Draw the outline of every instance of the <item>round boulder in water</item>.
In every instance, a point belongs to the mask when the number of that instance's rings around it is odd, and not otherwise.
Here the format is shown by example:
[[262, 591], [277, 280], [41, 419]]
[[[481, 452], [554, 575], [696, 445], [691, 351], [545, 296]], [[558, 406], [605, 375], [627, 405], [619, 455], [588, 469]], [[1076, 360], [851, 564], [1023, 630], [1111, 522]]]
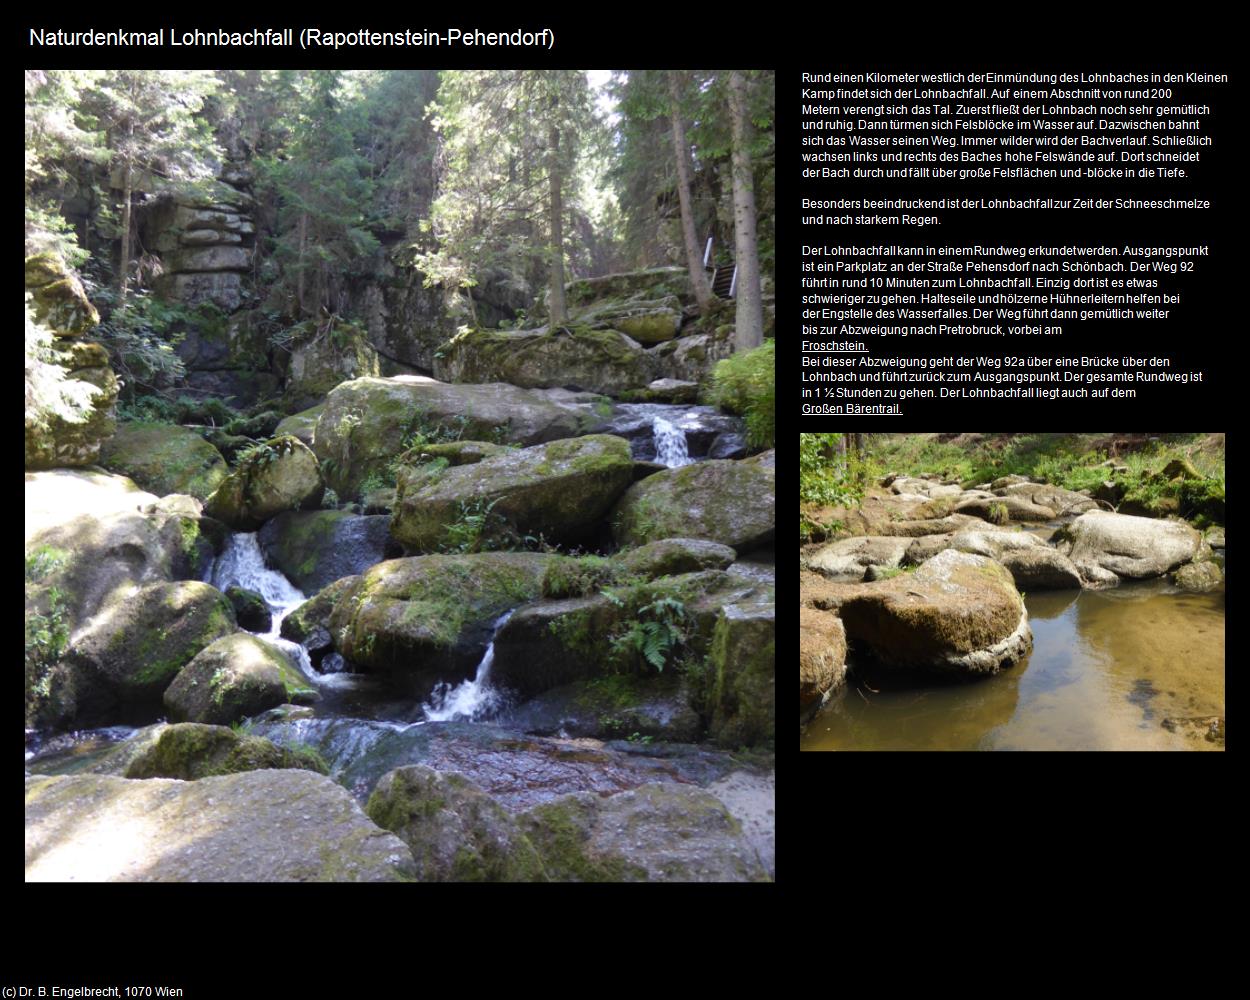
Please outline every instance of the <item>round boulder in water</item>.
[[241, 627], [251, 632], [264, 634], [271, 630], [272, 624], [272, 614], [261, 596], [253, 591], [235, 586], [229, 586], [225, 593], [235, 611], [238, 622]]
[[165, 692], [164, 704], [172, 720], [228, 724], [281, 704], [318, 696], [310, 684], [277, 649], [249, 635], [240, 633], [219, 640], [206, 648], [185, 667]]

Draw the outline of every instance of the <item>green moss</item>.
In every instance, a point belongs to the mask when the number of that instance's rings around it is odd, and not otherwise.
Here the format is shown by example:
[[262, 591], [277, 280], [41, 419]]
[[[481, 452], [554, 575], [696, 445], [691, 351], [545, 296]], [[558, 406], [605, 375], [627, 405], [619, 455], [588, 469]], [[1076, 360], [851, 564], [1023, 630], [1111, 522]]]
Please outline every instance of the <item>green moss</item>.
[[594, 804], [575, 797], [568, 797], [534, 808], [526, 814], [528, 835], [539, 856], [548, 878], [553, 881], [604, 882], [647, 881], [647, 870], [618, 856], [593, 856], [588, 849], [590, 826], [593, 820]]

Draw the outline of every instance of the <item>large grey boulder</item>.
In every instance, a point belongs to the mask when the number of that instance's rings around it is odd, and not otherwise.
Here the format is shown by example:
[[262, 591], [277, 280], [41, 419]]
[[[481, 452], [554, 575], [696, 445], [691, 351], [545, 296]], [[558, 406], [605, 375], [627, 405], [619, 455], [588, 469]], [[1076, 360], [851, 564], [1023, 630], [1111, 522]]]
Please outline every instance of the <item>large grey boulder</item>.
[[549, 880], [585, 882], [626, 881], [768, 881], [768, 875], [737, 822], [718, 798], [708, 792], [684, 784], [651, 784], [604, 799], [588, 793], [571, 794], [528, 810], [519, 817], [519, 827], [537, 850]]
[[1032, 637], [1026, 610], [1009, 573], [992, 559], [948, 549], [929, 559], [915, 571], [892, 579], [864, 584], [829, 584], [805, 590], [804, 601], [811, 606], [839, 612], [848, 638], [864, 644], [885, 664], [970, 675], [997, 673], [1004, 665], [1018, 662], [1031, 649]]
[[320, 697], [309, 681], [274, 647], [246, 633], [237, 633], [208, 645], [182, 669], [164, 693], [164, 703], [171, 720], [226, 725], [284, 703], [305, 703]]
[[286, 510], [317, 508], [325, 490], [318, 461], [313, 452], [295, 437], [285, 436], [265, 442], [263, 448], [244, 459], [207, 500], [205, 513], [240, 531], [254, 531], [270, 518]]
[[291, 511], [282, 513], [267, 522], [259, 532], [259, 541], [270, 564], [280, 570], [299, 590], [310, 594], [318, 592], [336, 580], [360, 573], [383, 560], [390, 540], [389, 518], [383, 515], [362, 516], [339, 510]]
[[412, 552], [431, 552], [449, 544], [448, 529], [465, 519], [466, 514], [493, 516], [505, 522], [519, 535], [540, 535], [553, 542], [576, 542], [593, 533], [610, 507], [632, 481], [633, 463], [627, 441], [610, 435], [593, 435], [517, 450], [470, 465], [447, 468], [435, 477], [422, 465], [400, 476], [391, 528], [392, 535]]
[[1160, 576], [1194, 559], [1200, 550], [1201, 534], [1181, 521], [1161, 520], [1100, 511], [1089, 511], [1073, 521], [1059, 542], [1059, 549], [1067, 555], [1087, 579], [1106, 585], [1108, 573], [1120, 578], [1137, 579]]
[[140, 882], [409, 881], [413, 876], [412, 856], [401, 840], [373, 825], [346, 791], [327, 777], [302, 770], [260, 770], [190, 781], [155, 778], [141, 781], [96, 775], [27, 778], [25, 792], [25, 877], [27, 881]]
[[404, 450], [404, 442], [415, 430], [432, 437], [449, 435], [528, 446], [578, 435], [582, 422], [577, 411], [554, 404], [544, 394], [504, 384], [452, 385], [419, 376], [397, 376], [390, 378], [362, 378], [343, 383], [330, 392], [317, 423], [314, 446], [318, 458], [326, 462], [329, 484], [342, 497], [356, 497], [360, 484], [371, 474], [385, 475], [390, 462]]
[[833, 542], [823, 546], [806, 558], [807, 567], [832, 579], [863, 580], [866, 569], [871, 566], [886, 569], [897, 568], [914, 545], [910, 537], [883, 537], [861, 536]]
[[760, 456], [753, 460], [708, 460], [651, 475], [629, 488], [613, 510], [613, 534], [621, 546], [633, 546], [672, 536], [712, 540], [741, 551], [771, 542], [775, 531], [775, 468]]

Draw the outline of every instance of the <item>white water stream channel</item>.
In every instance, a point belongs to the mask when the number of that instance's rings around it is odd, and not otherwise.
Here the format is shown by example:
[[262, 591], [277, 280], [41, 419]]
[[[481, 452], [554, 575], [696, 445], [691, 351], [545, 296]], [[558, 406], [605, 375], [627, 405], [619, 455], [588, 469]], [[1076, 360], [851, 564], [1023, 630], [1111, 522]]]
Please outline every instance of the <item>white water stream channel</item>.
[[[302, 645], [279, 637], [282, 620], [308, 598], [284, 576], [267, 566], [256, 533], [236, 533], [230, 538], [224, 551], [213, 567], [211, 583], [223, 593], [229, 586], [237, 586], [260, 595], [273, 613], [270, 631], [258, 637], [280, 650], [314, 684], [324, 687], [338, 687], [352, 684], [351, 674], [321, 673], [314, 668], [307, 652]], [[491, 639], [473, 677], [456, 685], [440, 684], [423, 707], [425, 721], [475, 720], [486, 717], [503, 706], [502, 694], [490, 685], [490, 670], [494, 656], [494, 637], [513, 613], [513, 608], [494, 622]], [[670, 469], [690, 464], [685, 433], [663, 417], [655, 416], [653, 423], [656, 460]]]

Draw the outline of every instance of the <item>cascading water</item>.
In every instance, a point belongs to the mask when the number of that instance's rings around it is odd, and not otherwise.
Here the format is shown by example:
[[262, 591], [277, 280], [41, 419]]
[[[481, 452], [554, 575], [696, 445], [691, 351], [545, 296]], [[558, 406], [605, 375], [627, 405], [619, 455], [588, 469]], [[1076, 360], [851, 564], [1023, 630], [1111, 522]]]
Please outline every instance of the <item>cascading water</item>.
[[270, 632], [258, 637], [282, 650], [309, 679], [318, 682], [322, 679], [312, 666], [307, 652], [302, 645], [281, 638], [279, 634], [282, 621], [288, 614], [306, 600], [305, 595], [291, 584], [282, 574], [268, 568], [265, 564], [256, 533], [235, 533], [229, 540], [225, 550], [215, 563], [212, 574], [212, 585], [224, 592], [228, 586], [237, 586], [258, 593], [273, 612]]
[[653, 435], [655, 446], [656, 461], [670, 468], [691, 464], [692, 460], [688, 455], [686, 434], [662, 417], [657, 415], [653, 419]]
[[424, 707], [425, 721], [450, 721], [459, 718], [471, 721], [480, 718], [501, 707], [501, 696], [499, 691], [489, 685], [489, 675], [494, 656], [494, 637], [512, 615], [511, 609], [495, 622], [490, 642], [472, 680], [467, 680], [454, 687], [446, 683], [438, 685], [432, 694], [430, 700]]

